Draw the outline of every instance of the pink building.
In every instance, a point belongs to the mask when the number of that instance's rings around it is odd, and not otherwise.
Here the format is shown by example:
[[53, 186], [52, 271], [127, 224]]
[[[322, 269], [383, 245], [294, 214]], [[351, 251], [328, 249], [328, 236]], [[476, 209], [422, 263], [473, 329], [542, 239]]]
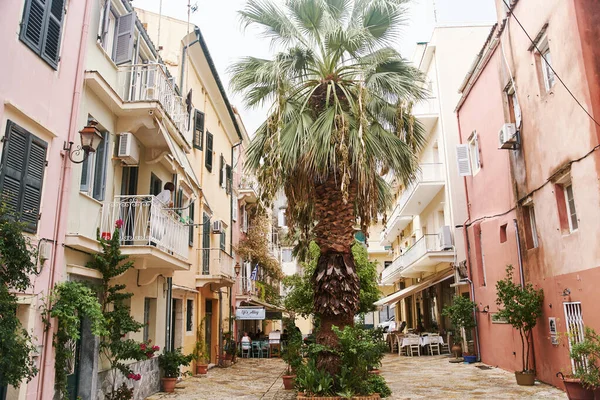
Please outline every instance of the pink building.
[[64, 142], [80, 142], [78, 132], [84, 127], [76, 124], [83, 78], [83, 66], [91, 1], [72, 1], [67, 3], [63, 0], [42, 1], [35, 0], [5, 1], [0, 3], [0, 48], [5, 59], [0, 68], [0, 129], [2, 161], [0, 167], [0, 192], [4, 201], [20, 214], [29, 227], [28, 232], [34, 245], [41, 244], [40, 274], [31, 278], [33, 286], [27, 293], [19, 294], [20, 304], [17, 313], [24, 327], [32, 333], [39, 350], [35, 360], [40, 372], [32, 381], [17, 388], [0, 388], [0, 398], [15, 399], [49, 399], [53, 397], [54, 361], [52, 342], [52, 330], [45, 331], [38, 310], [42, 300], [54, 283], [63, 279], [63, 246], [66, 226], [67, 196], [63, 196], [69, 187], [71, 163], [63, 150]]
[[494, 322], [496, 281], [504, 276], [505, 264], [512, 264], [519, 277], [519, 265], [523, 266], [523, 279], [544, 290], [543, 315], [534, 331], [535, 367], [538, 379], [562, 387], [556, 372], [571, 373], [568, 333], [576, 336], [585, 325], [600, 331], [600, 314], [594, 310], [600, 296], [594, 287], [600, 280], [600, 250], [596, 242], [600, 232], [600, 178], [600, 124], [600, 75], [600, 49], [591, 44], [600, 34], [600, 4], [591, 0], [548, 0], [512, 1], [510, 13], [502, 0], [496, 0], [500, 24], [493, 31], [462, 88], [463, 96], [457, 108], [465, 159], [472, 171], [465, 181], [470, 215], [466, 225], [470, 243], [469, 264], [476, 300], [481, 310], [488, 305], [490, 313], [478, 313], [482, 361], [511, 370], [520, 370], [520, 339], [508, 326]]

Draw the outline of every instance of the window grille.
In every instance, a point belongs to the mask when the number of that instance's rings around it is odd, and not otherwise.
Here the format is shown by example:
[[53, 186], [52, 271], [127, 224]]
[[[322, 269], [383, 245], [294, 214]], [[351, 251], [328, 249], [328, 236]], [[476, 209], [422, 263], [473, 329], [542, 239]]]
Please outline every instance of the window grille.
[[[573, 344], [582, 342], [584, 339], [584, 325], [582, 315], [581, 302], [565, 302], [564, 305], [565, 319], [569, 343], [569, 350], [571, 350]], [[580, 360], [571, 359], [572, 367], [574, 374], [578, 368], [585, 367]]]

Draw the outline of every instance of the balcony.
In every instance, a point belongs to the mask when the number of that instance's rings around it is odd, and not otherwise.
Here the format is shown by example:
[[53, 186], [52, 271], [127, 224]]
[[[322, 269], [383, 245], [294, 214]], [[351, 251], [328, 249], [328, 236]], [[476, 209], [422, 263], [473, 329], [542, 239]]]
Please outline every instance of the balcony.
[[[156, 274], [171, 276], [173, 271], [180, 270], [189, 270], [189, 227], [175, 211], [166, 208], [152, 195], [131, 196], [117, 196], [111, 201], [103, 202], [99, 218], [94, 225], [93, 232], [97, 228], [102, 238], [110, 240], [115, 228], [119, 226], [121, 251], [123, 255], [129, 256], [134, 262], [134, 268], [141, 270], [152, 270]], [[66, 237], [66, 244], [73, 248], [87, 252], [98, 253], [102, 250], [98, 241], [91, 238], [89, 234], [71, 234]], [[86, 228], [87, 233], [92, 230]]]
[[390, 245], [393, 241], [400, 233], [412, 220], [412, 216], [406, 215], [401, 215], [400, 211], [401, 209], [400, 204], [397, 204], [392, 213], [388, 218], [385, 228], [382, 232], [380, 237], [382, 246]]
[[449, 227], [444, 227], [439, 234], [428, 234], [424, 235], [408, 249], [404, 250], [402, 255], [396, 258], [391, 265], [382, 272], [381, 284], [388, 284], [392, 283], [401, 277], [420, 277], [422, 273], [432, 272], [436, 272], [436, 266], [441, 263], [449, 263], [454, 261], [454, 252], [451, 239], [449, 235]]
[[397, 203], [400, 216], [410, 216], [419, 215], [445, 185], [445, 178], [443, 164], [439, 163], [424, 163], [420, 165], [420, 170], [416, 178], [402, 193]]
[[254, 179], [246, 177], [242, 177], [239, 185], [238, 192], [238, 200], [244, 200], [246, 203], [251, 204], [255, 203], [259, 200], [258, 185]]
[[212, 290], [222, 287], [231, 287], [235, 281], [234, 261], [233, 257], [220, 248], [208, 248], [204, 249], [197, 249], [198, 269], [196, 277], [196, 287], [204, 287], [207, 283], [211, 285]]
[[258, 289], [256, 285], [255, 281], [247, 277], [241, 277], [238, 281], [238, 295], [250, 296], [254, 296], [257, 297], [258, 295]]
[[427, 98], [418, 103], [413, 106], [412, 113], [423, 125], [427, 134], [429, 134], [433, 129], [438, 119], [439, 115], [439, 102], [437, 98]]

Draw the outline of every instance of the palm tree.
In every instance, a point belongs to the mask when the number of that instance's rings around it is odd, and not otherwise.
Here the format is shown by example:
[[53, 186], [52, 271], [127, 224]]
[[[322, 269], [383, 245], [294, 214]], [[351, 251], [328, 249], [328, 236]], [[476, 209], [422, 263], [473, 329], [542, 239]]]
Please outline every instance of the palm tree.
[[[244, 26], [257, 25], [277, 51], [272, 59], [245, 57], [230, 67], [233, 90], [242, 93], [248, 106], [271, 105], [266, 121], [258, 128], [248, 150], [246, 166], [256, 175], [261, 187], [263, 200], [267, 202], [282, 188], [288, 200], [287, 215], [290, 227], [306, 246], [313, 239], [319, 245], [321, 253], [312, 281], [314, 288], [314, 313], [322, 320], [316, 342], [336, 348], [339, 342], [331, 327], [351, 325], [358, 306], [359, 285], [351, 250], [357, 223], [365, 233], [373, 218], [384, 213], [391, 203], [391, 190], [383, 175], [392, 174], [404, 184], [410, 183], [418, 170], [417, 155], [425, 141], [423, 128], [410, 113], [411, 104], [425, 96], [423, 75], [403, 58], [392, 46], [397, 39], [407, 0], [289, 0], [280, 5], [276, 0], [249, 0], [240, 14]], [[339, 370], [339, 358], [332, 352], [320, 354], [319, 366], [334, 374]]]

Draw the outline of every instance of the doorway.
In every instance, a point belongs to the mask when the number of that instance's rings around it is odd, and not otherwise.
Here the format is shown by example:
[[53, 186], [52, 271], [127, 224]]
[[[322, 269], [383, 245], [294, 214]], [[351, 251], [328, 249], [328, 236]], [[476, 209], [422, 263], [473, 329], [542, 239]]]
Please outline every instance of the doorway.
[[[122, 236], [121, 237], [123, 245], [134, 245], [135, 227], [134, 220], [135, 222], [135, 213], [134, 200], [125, 197], [121, 200], [123, 203], [121, 209], [121, 220], [124, 221]], [[138, 175], [139, 171], [138, 167], [122, 167], [121, 196], [135, 196], [137, 193]]]
[[212, 360], [211, 348], [212, 346], [212, 300], [206, 300], [205, 305], [205, 339], [206, 345], [208, 352], [208, 360]]
[[182, 299], [172, 299], [171, 324], [171, 349], [176, 349], [183, 346], [182, 339], [182, 325], [183, 321], [182, 308]]

